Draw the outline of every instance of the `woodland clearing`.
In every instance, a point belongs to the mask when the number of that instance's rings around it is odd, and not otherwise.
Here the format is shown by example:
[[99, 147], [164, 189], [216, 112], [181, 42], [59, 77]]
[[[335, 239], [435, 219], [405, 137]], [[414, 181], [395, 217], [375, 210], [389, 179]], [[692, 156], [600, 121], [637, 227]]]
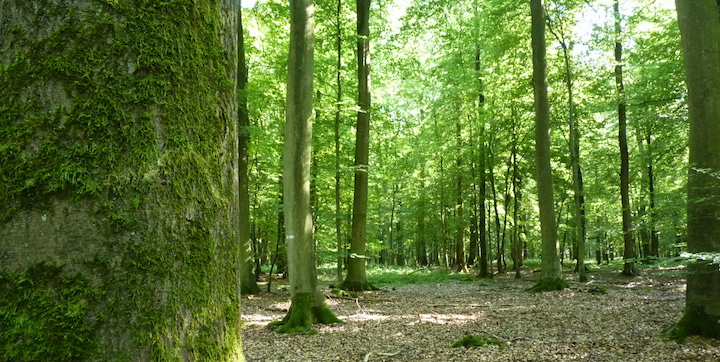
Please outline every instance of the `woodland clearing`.
[[[469, 276], [463, 280], [412, 283], [399, 286], [384, 286], [382, 291], [363, 293], [357, 297], [337, 297], [329, 293], [328, 282], [320, 280], [328, 298], [328, 305], [345, 324], [339, 325], [316, 325], [317, 335], [280, 335], [268, 329], [267, 324], [284, 316], [290, 305], [288, 293], [280, 282], [276, 291], [243, 297], [243, 347], [247, 361], [549, 361], [581, 360], [600, 361], [707, 361], [720, 360], [720, 341], [690, 336], [683, 344], [664, 338], [660, 331], [680, 319], [685, 303], [685, 283], [681, 267], [663, 268], [644, 268], [641, 277], [629, 278], [620, 276], [619, 271], [593, 270], [588, 283], [579, 283], [575, 274], [564, 273], [571, 288], [556, 292], [532, 293], [525, 292], [540, 276], [527, 268], [521, 280], [516, 280], [513, 273], [497, 275], [492, 279], [481, 280]], [[485, 337], [504, 342], [500, 345], [466, 348], [453, 348], [449, 346], [467, 334]]]

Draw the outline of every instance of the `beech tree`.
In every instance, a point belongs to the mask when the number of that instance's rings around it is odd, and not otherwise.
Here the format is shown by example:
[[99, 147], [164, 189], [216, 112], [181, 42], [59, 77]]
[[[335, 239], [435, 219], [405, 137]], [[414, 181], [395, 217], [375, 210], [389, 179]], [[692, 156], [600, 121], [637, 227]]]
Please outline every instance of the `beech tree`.
[[557, 236], [554, 208], [552, 180], [550, 161], [550, 115], [547, 83], [545, 29], [545, 12], [543, 0], [530, 0], [532, 23], [533, 75], [533, 84], [535, 100], [536, 177], [540, 215], [542, 242], [542, 279], [529, 290], [533, 291], [554, 290], [563, 289], [567, 286], [562, 277], [560, 259], [558, 255]]
[[242, 360], [239, 299], [237, 284], [238, 226], [237, 129], [235, 89], [236, 66], [236, 1], [77, 1], [67, 2], [0, 2], [0, 183], [0, 296], [0, 359], [19, 361], [44, 360], [180, 360], [191, 356], [200, 360]]
[[718, 267], [720, 224], [720, 144], [720, 60], [720, 18], [718, 14], [720, 7], [715, 0], [676, 0], [677, 11], [685, 62], [690, 128], [689, 146], [690, 150], [689, 158], [687, 243], [688, 251], [698, 260], [688, 265], [685, 313], [680, 321], [667, 332], [672, 336], [681, 339], [688, 335], [697, 335], [720, 338], [720, 271]]
[[316, 251], [313, 233], [313, 221], [310, 205], [310, 171], [312, 132], [314, 53], [314, 8], [312, 0], [290, 0], [290, 40], [288, 60], [288, 69], [283, 179], [283, 194], [285, 229], [291, 298], [291, 307], [283, 320], [273, 323], [278, 333], [309, 333], [314, 322], [329, 324], [341, 322], [326, 305], [324, 295], [317, 289]]
[[375, 288], [369, 283], [366, 273], [366, 257], [368, 198], [369, 148], [369, 136], [371, 112], [370, 83], [369, 75], [370, 69], [369, 35], [370, 0], [357, 0], [357, 48], [358, 70], [358, 105], [356, 135], [354, 196], [353, 203], [351, 238], [349, 252], [351, 253], [347, 264], [348, 271], [345, 279], [341, 286], [342, 289], [354, 291], [374, 290]]

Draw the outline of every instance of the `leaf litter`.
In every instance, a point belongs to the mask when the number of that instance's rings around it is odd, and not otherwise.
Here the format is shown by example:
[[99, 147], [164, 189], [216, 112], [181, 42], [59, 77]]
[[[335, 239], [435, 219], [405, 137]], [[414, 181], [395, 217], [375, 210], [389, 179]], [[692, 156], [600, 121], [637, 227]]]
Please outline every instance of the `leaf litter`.
[[[512, 274], [498, 275], [493, 279], [410, 284], [362, 294], [357, 298], [333, 297], [327, 284], [328, 305], [345, 324], [331, 325], [316, 325], [317, 335], [280, 335], [266, 328], [267, 323], [283, 318], [290, 305], [287, 290], [243, 297], [243, 347], [247, 361], [554, 361], [577, 360], [606, 361], [720, 361], [720, 341], [691, 336], [681, 344], [663, 337], [660, 331], [678, 321], [682, 314], [685, 301], [685, 280], [680, 272], [646, 268], [645, 275], [633, 278], [621, 277], [618, 272], [594, 271], [586, 284], [578, 282], [575, 274], [565, 274], [570, 288], [556, 292], [530, 293], [523, 290], [537, 282], [538, 273], [527, 273], [522, 280], [514, 280]], [[467, 334], [502, 343], [488, 343], [480, 347], [450, 348]]]

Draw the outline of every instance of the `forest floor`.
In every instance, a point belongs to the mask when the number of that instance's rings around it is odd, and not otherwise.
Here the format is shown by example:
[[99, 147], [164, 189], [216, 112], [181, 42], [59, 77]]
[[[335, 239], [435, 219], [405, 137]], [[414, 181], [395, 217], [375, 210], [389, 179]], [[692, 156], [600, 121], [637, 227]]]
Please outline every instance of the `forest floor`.
[[[464, 278], [424, 283], [419, 280], [396, 286], [380, 284], [384, 290], [363, 293], [356, 298], [348, 297], [338, 298], [330, 293], [329, 282], [321, 280], [321, 285], [326, 292], [328, 305], [345, 324], [316, 326], [317, 335], [280, 335], [266, 328], [269, 322], [282, 319], [290, 305], [287, 287], [280, 282], [273, 282], [274, 291], [243, 297], [243, 346], [247, 361], [555, 361], [578, 360], [605, 361], [720, 361], [720, 341], [691, 337], [681, 344], [665, 338], [659, 332], [681, 318], [685, 300], [685, 283], [681, 266], [642, 268], [642, 276], [631, 278], [621, 276], [617, 270], [597, 269], [588, 274], [590, 280], [586, 283], [577, 282], [577, 274], [564, 273], [571, 288], [557, 292], [530, 293], [523, 290], [533, 285], [541, 275], [531, 268], [525, 268], [522, 279], [516, 280], [512, 272], [481, 280], [466, 274]], [[450, 348], [467, 333], [501, 343], [471, 348]]]

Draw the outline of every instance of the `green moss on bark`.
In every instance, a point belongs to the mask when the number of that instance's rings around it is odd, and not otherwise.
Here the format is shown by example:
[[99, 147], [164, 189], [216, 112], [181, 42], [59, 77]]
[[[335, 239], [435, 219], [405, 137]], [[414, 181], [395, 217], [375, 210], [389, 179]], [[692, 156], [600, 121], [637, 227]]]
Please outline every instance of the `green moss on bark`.
[[[17, 22], [5, 44], [12, 44], [12, 57], [0, 59], [0, 169], [0, 230], [26, 213], [44, 209], [53, 204], [82, 204], [97, 230], [97, 255], [61, 261], [86, 276], [103, 299], [87, 299], [87, 310], [96, 311], [104, 322], [88, 327], [97, 330], [86, 339], [68, 338], [74, 349], [93, 346], [102, 360], [174, 360], [190, 358], [219, 361], [236, 357], [240, 348], [240, 327], [234, 259], [226, 257], [237, 252], [235, 229], [236, 196], [234, 165], [236, 128], [232, 112], [234, 61], [220, 40], [226, 35], [219, 1], [52, 1], [8, 2], [16, 11], [0, 13], [0, 20]], [[27, 315], [31, 324], [41, 323], [43, 313], [52, 313], [52, 305], [45, 305], [48, 311]], [[4, 320], [19, 320], [21, 314], [9, 311]], [[26, 19], [10, 19], [11, 13], [26, 14]], [[94, 275], [93, 268], [100, 268], [105, 272]], [[69, 338], [76, 331], [64, 331]]]
[[538, 292], [553, 291], [562, 290], [568, 287], [567, 283], [564, 279], [560, 278], [548, 279], [550, 278], [544, 278], [540, 280], [532, 287], [526, 289], [526, 291], [531, 292]]
[[97, 340], [94, 336], [101, 318], [95, 309], [100, 296], [99, 292], [80, 274], [71, 275], [63, 273], [62, 268], [43, 264], [30, 267], [22, 273], [0, 273], [0, 352], [0, 360], [13, 361], [68, 360], [85, 360], [96, 356], [98, 349]]
[[351, 281], [346, 279], [341, 286], [341, 289], [348, 291], [360, 292], [367, 291], [376, 291], [381, 289], [374, 286], [368, 281]]
[[682, 341], [687, 337], [691, 335], [697, 335], [711, 338], [720, 339], [720, 316], [707, 314], [701, 307], [691, 305], [686, 307], [685, 313], [679, 322], [663, 331], [664, 335], [674, 340]]
[[312, 327], [314, 323], [327, 324], [331, 324], [342, 323], [326, 305], [323, 301], [319, 307], [315, 301], [316, 296], [312, 293], [299, 293], [292, 297], [292, 301], [290, 309], [283, 320], [272, 322], [268, 327], [279, 333], [290, 334], [308, 334], [312, 335], [317, 333]]

